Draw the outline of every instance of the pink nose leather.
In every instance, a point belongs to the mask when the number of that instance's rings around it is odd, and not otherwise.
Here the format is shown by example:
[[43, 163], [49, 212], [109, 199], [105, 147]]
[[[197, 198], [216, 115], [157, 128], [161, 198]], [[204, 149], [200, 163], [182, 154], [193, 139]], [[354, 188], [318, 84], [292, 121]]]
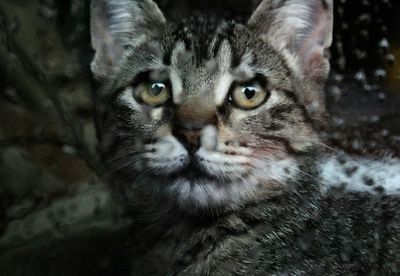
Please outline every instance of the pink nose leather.
[[193, 146], [198, 147], [200, 137], [201, 133], [201, 130], [185, 130], [181, 131], [181, 133], [185, 138], [187, 143]]

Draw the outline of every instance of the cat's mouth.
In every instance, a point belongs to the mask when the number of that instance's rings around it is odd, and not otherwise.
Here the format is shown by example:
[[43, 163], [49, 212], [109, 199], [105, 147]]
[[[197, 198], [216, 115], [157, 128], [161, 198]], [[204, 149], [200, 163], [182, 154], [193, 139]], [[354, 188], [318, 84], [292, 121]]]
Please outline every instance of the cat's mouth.
[[167, 182], [174, 183], [175, 181], [189, 183], [225, 183], [240, 182], [250, 174], [254, 170], [252, 160], [249, 156], [250, 150], [230, 147], [216, 149], [212, 149], [201, 146], [197, 151], [189, 151], [180, 143], [175, 138], [171, 136], [152, 146], [149, 146], [150, 151], [144, 156], [146, 159], [145, 164], [148, 169], [147, 172], [162, 182]]
[[203, 180], [214, 180], [217, 178], [216, 177], [210, 174], [204, 169], [200, 167], [198, 162], [193, 158], [191, 158], [191, 159], [187, 165], [180, 170], [169, 175], [169, 178], [174, 179], [180, 179], [184, 178], [190, 181], [194, 181], [202, 179]]

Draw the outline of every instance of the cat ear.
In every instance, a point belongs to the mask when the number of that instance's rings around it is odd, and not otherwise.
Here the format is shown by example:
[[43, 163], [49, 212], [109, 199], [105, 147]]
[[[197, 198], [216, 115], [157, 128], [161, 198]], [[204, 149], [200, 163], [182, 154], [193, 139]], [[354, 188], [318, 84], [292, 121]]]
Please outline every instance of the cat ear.
[[119, 65], [124, 56], [124, 51], [129, 47], [133, 47], [145, 39], [149, 35], [156, 33], [166, 22], [164, 15], [155, 3], [151, 0], [91, 0], [91, 40], [95, 55], [91, 65], [92, 71], [96, 78], [101, 80], [107, 78], [118, 70]]
[[329, 61], [327, 55], [327, 50], [331, 45], [332, 41], [333, 15], [333, 0], [263, 0], [251, 17], [248, 23], [249, 27], [259, 34], [262, 39], [284, 55], [288, 65], [295, 74], [298, 81], [297, 85], [301, 85], [303, 89], [301, 97], [305, 105], [309, 112], [313, 112], [316, 116], [320, 116], [325, 110], [323, 87], [330, 70]]

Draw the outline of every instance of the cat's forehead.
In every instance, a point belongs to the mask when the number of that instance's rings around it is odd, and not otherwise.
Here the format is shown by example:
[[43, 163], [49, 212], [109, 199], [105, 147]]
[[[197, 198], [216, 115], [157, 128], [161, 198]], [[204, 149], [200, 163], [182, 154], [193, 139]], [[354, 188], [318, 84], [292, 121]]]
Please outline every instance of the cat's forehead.
[[192, 51], [194, 59], [193, 62], [197, 65], [201, 65], [204, 61], [216, 56], [216, 53], [222, 41], [226, 39], [233, 39], [231, 34], [237, 30], [238, 25], [233, 22], [218, 21], [217, 19], [202, 17], [200, 18], [191, 18], [185, 19], [178, 23], [170, 23], [162, 37], [169, 53], [172, 54], [174, 46], [178, 41], [183, 42], [186, 49]]
[[251, 64], [257, 71], [258, 67], [265, 67], [271, 64], [277, 63], [278, 60], [282, 59], [279, 53], [275, 51], [266, 41], [261, 40], [259, 35], [253, 32], [245, 25], [231, 21], [225, 21], [212, 18], [203, 17], [201, 18], [189, 19], [185, 20], [180, 23], [171, 23], [169, 27], [162, 37], [162, 42], [164, 46], [164, 59], [166, 63], [171, 64], [177, 56], [177, 53], [186, 54], [187, 58], [185, 63], [181, 62], [181, 66], [183, 65], [197, 69], [201, 68], [212, 73], [212, 69], [216, 69], [229, 65], [230, 68], [235, 68], [244, 63]]
[[287, 86], [289, 71], [279, 53], [275, 51], [266, 42], [261, 40], [244, 25], [233, 22], [220, 21], [210, 18], [186, 19], [179, 23], [171, 23], [157, 36], [145, 44], [142, 51], [135, 51], [130, 67], [137, 73], [148, 68], [153, 71], [164, 72], [160, 75], [168, 75], [174, 87], [174, 93], [180, 93], [183, 89], [186, 95], [201, 95], [218, 93], [218, 89], [225, 92], [232, 81], [245, 81], [251, 79], [257, 74], [262, 74], [273, 82], [281, 82], [283, 86]]
[[[204, 18], [196, 19], [186, 20], [178, 24], [171, 24], [169, 30], [164, 33], [163, 42], [165, 46], [164, 59], [166, 63], [172, 67], [183, 71], [187, 77], [193, 74], [199, 77], [213, 76], [218, 72], [232, 66], [233, 58], [238, 59], [241, 54], [235, 51], [237, 42], [234, 33], [239, 31], [237, 25], [233, 22], [221, 22]], [[239, 62], [235, 59], [235, 63]]]

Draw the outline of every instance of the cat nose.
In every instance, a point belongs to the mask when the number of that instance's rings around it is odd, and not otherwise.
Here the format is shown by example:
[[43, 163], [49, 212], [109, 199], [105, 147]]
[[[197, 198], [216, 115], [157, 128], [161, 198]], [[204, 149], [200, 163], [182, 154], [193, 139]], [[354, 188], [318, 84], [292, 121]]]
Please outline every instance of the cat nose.
[[208, 125], [217, 125], [217, 118], [216, 113], [213, 107], [202, 104], [199, 99], [198, 105], [190, 104], [186, 104], [179, 106], [178, 111], [177, 109], [174, 125], [175, 130], [174, 131], [175, 136], [186, 148], [191, 154], [195, 153], [199, 149], [201, 145], [201, 140], [202, 130]]
[[187, 142], [188, 141], [191, 144], [195, 145], [199, 143], [200, 135], [201, 131], [199, 130], [187, 130], [182, 132], [182, 133], [185, 137]]
[[218, 131], [216, 127], [212, 125], [208, 125], [202, 128], [194, 129], [180, 128], [178, 132], [174, 132], [175, 137], [183, 144], [190, 154], [194, 154], [201, 146], [206, 150], [211, 151], [215, 151], [217, 147], [218, 143]]
[[188, 129], [182, 128], [178, 130], [177, 130], [175, 134], [175, 135], [190, 153], [194, 153], [199, 149], [200, 145], [200, 143], [201, 129]]

